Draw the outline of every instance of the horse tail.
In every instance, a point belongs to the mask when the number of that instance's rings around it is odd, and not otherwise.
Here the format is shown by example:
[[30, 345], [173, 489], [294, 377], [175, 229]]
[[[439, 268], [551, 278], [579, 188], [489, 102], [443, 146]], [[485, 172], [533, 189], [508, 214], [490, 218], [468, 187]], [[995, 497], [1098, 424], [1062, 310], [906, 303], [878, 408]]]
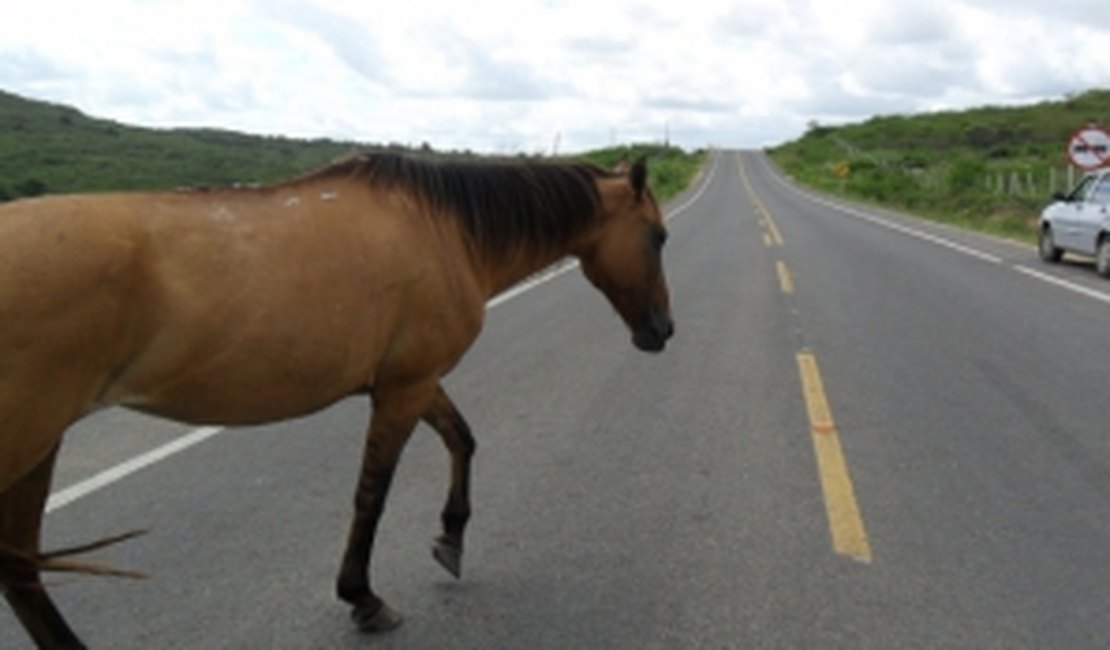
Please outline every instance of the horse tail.
[[145, 534], [147, 530], [135, 530], [129, 532], [104, 538], [90, 543], [33, 555], [20, 551], [0, 542], [0, 575], [18, 575], [18, 569], [31, 568], [36, 571], [59, 572], [138, 579], [144, 579], [148, 576], [143, 573], [119, 568], [104, 564], [93, 563], [70, 559], [73, 556], [87, 553], [120, 543]]

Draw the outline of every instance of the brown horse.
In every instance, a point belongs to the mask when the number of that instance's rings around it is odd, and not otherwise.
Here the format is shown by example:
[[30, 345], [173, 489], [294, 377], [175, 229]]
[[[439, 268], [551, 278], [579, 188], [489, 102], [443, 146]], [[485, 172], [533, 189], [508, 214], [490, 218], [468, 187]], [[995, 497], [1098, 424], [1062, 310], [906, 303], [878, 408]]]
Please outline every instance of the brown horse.
[[40, 527], [56, 454], [66, 427], [87, 413], [108, 405], [119, 405], [191, 423], [254, 424], [302, 415], [359, 392], [370, 395], [373, 406], [354, 503], [354, 514], [337, 581], [338, 596], [353, 606], [353, 618], [363, 631], [389, 630], [402, 620], [370, 589], [369, 564], [374, 536], [399, 454], [419, 420], [439, 433], [452, 458], [451, 485], [433, 555], [457, 577], [469, 513], [469, 467], [475, 444], [468, 426], [439, 383], [479, 334], [488, 299], [567, 254], [577, 257], [587, 278], [604, 293], [631, 330], [636, 348], [661, 351], [673, 328], [660, 254], [666, 234], [658, 205], [647, 187], [644, 160], [613, 173], [581, 163], [473, 162], [422, 159], [385, 153], [359, 155], [295, 180], [263, 187], [55, 197], [17, 202], [0, 207], [0, 582], [7, 600], [36, 644], [48, 648], [83, 647], [43, 589], [41, 570], [94, 568], [40, 552]]

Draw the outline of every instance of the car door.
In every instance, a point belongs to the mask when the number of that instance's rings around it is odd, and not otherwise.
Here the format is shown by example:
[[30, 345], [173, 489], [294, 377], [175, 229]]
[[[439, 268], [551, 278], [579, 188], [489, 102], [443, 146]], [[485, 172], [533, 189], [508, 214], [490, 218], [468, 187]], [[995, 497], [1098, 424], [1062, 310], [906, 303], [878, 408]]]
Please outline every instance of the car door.
[[1084, 208], [1080, 213], [1077, 225], [1078, 247], [1083, 253], [1096, 254], [1099, 237], [1110, 217], [1110, 172], [1103, 172], [1088, 195]]
[[1086, 219], [1087, 200], [1100, 177], [1089, 175], [1084, 177], [1068, 196], [1065, 202], [1056, 204], [1052, 208], [1053, 234], [1057, 246], [1070, 250], [1085, 251], [1083, 246], [1081, 233]]

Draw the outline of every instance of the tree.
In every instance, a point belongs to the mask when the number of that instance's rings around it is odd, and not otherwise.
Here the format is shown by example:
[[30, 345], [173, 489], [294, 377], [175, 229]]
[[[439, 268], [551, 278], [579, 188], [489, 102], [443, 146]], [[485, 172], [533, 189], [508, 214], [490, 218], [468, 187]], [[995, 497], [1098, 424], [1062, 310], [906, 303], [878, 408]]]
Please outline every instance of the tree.
[[16, 186], [15, 190], [18, 195], [25, 197], [34, 197], [39, 196], [45, 193], [47, 188], [45, 183], [40, 180], [32, 178], [24, 181]]

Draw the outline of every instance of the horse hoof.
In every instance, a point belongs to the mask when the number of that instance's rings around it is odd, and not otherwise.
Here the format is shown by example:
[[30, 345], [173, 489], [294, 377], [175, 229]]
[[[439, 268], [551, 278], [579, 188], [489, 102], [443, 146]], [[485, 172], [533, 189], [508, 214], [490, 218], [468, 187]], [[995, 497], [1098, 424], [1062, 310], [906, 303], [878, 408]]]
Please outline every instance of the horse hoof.
[[403, 617], [382, 601], [373, 613], [369, 613], [362, 607], [357, 607], [352, 610], [352, 619], [357, 625], [361, 632], [371, 634], [387, 632], [396, 628], [403, 622]]
[[437, 562], [453, 576], [457, 579], [461, 578], [461, 568], [462, 548], [441, 537], [436, 540], [432, 549], [433, 556]]

